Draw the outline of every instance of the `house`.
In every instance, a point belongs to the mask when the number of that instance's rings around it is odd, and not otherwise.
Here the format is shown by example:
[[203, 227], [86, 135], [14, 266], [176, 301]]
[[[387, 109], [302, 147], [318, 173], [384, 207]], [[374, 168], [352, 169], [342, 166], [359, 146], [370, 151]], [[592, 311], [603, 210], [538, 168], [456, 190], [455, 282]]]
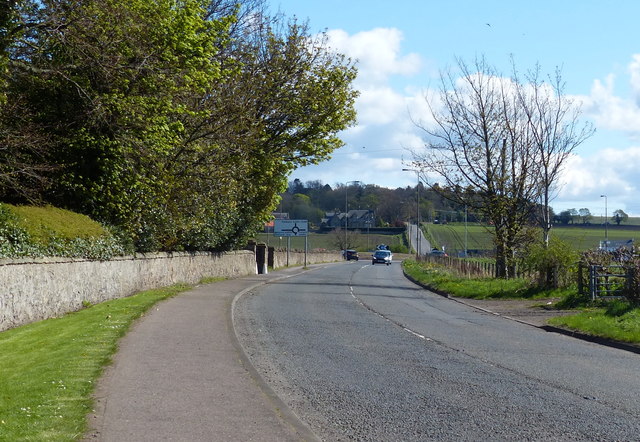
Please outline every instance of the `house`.
[[333, 228], [344, 228], [346, 222], [346, 226], [350, 229], [365, 229], [369, 227], [375, 227], [375, 219], [373, 210], [349, 210], [345, 216], [345, 212], [327, 212], [322, 220], [322, 226]]

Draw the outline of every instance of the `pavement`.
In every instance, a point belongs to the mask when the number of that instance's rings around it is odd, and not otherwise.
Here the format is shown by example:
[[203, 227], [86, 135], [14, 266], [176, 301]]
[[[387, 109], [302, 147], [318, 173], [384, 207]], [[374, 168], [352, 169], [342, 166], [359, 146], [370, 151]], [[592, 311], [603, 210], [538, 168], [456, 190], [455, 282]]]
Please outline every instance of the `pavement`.
[[[85, 435], [85, 441], [279, 441], [313, 441], [318, 439], [312, 432], [275, 394], [263, 381], [249, 362], [234, 332], [232, 314], [234, 300], [260, 285], [295, 275], [305, 271], [299, 267], [261, 275], [256, 275], [199, 286], [188, 292], [159, 303], [140, 320], [136, 322], [120, 342], [118, 351], [98, 383], [95, 394], [96, 408], [89, 418], [90, 431]], [[483, 301], [451, 298], [455, 301], [532, 326], [581, 338], [598, 341], [572, 332], [547, 326], [545, 322], [549, 317], [571, 312], [545, 309], [542, 301]], [[624, 349], [638, 352], [638, 347], [619, 347]], [[599, 343], [616, 346], [605, 340]]]

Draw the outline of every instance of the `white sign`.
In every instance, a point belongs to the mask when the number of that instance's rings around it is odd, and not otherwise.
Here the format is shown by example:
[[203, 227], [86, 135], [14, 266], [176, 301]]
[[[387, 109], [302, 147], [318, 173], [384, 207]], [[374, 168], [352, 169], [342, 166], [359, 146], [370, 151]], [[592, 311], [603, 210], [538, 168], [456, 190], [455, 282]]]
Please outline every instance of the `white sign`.
[[294, 236], [306, 237], [308, 234], [308, 220], [292, 220], [274, 219], [274, 236], [289, 237], [296, 237]]

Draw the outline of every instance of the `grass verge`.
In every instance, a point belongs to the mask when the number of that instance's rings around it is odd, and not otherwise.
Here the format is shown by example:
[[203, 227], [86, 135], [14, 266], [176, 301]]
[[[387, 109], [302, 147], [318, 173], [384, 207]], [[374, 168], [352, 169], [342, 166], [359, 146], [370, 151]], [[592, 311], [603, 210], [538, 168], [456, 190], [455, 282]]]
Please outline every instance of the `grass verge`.
[[86, 416], [92, 410], [94, 384], [117, 349], [117, 342], [126, 332], [134, 320], [141, 316], [155, 303], [192, 288], [184, 283], [169, 287], [146, 291], [130, 297], [105, 302], [65, 316], [26, 325], [0, 333], [0, 419], [0, 441], [54, 441], [75, 440], [82, 437], [86, 430]]
[[628, 343], [640, 343], [640, 310], [627, 303], [619, 301], [612, 301], [605, 307], [591, 308], [587, 308], [575, 315], [557, 317], [549, 320], [549, 324], [556, 326], [578, 331], [591, 335]]
[[461, 277], [441, 266], [426, 262], [417, 262], [413, 259], [403, 260], [403, 270], [411, 277], [417, 281], [439, 292], [444, 292], [453, 296], [476, 299], [530, 299], [563, 297], [570, 293], [571, 289], [546, 290], [531, 285], [529, 281], [522, 279], [473, 278]]

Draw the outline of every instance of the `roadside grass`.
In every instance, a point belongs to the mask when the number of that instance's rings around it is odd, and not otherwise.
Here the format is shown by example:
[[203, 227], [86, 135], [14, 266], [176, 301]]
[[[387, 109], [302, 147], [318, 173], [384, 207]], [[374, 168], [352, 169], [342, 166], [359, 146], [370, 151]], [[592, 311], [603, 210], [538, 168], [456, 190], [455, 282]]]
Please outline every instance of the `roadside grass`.
[[126, 332], [132, 323], [156, 303], [192, 288], [184, 283], [172, 286], [143, 292], [130, 297], [104, 302], [56, 319], [45, 320], [8, 330], [0, 333], [0, 427], [0, 441], [54, 441], [76, 440], [82, 437], [87, 428], [86, 416], [92, 410], [94, 385], [116, 350], [118, 341]]
[[402, 262], [404, 271], [411, 277], [417, 281], [437, 291], [447, 293], [453, 296], [475, 299], [541, 299], [563, 297], [576, 290], [574, 288], [549, 290], [533, 286], [529, 281], [522, 279], [470, 278], [458, 276], [444, 267], [436, 264], [425, 262], [418, 263], [413, 259], [408, 259]]
[[633, 343], [640, 343], [640, 309], [628, 303], [620, 301], [611, 301], [606, 307], [593, 307], [587, 308], [575, 315], [555, 317], [549, 320], [549, 324], [578, 331], [592, 335], [606, 338], [622, 342]]

